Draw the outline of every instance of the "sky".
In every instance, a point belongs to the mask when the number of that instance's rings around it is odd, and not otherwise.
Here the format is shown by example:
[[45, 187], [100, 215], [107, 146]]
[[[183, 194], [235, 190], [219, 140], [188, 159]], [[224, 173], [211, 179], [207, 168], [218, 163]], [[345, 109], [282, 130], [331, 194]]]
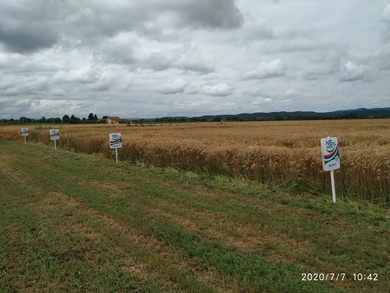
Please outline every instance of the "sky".
[[143, 0], [0, 0], [0, 118], [18, 118], [23, 116], [35, 119], [71, 115], [82, 118], [93, 112], [99, 117], [110, 116], [149, 118], [171, 116], [193, 116], [281, 111], [310, 111], [323, 112], [364, 107], [371, 108], [390, 106], [390, 1], [342, 0]]

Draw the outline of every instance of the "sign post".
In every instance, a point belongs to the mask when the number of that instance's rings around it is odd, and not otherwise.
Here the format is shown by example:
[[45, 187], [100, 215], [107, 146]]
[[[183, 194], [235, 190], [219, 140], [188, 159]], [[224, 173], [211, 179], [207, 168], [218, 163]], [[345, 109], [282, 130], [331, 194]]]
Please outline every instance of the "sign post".
[[339, 169], [340, 167], [340, 159], [338, 141], [336, 137], [327, 137], [329, 138], [325, 138], [321, 139], [321, 150], [322, 154], [323, 170], [326, 171], [330, 171], [332, 188], [332, 192], [333, 202], [336, 202], [336, 195], [334, 177], [334, 170]]
[[122, 147], [122, 138], [121, 133], [112, 133], [110, 134], [109, 135], [110, 147], [111, 149], [115, 149], [116, 157], [116, 163], [118, 163], [118, 154], [117, 149]]
[[50, 139], [53, 140], [54, 140], [54, 148], [56, 151], [56, 141], [59, 140], [59, 130], [57, 129], [51, 129], [50, 132]]
[[28, 128], [21, 128], [21, 134], [24, 138], [24, 142], [26, 145], [26, 136], [27, 136], [29, 135]]

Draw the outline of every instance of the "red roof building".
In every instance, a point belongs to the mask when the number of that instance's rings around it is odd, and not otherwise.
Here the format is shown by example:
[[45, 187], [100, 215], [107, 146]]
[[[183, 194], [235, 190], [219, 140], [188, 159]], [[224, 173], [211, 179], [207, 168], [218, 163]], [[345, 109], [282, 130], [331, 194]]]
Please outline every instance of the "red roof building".
[[122, 119], [117, 116], [108, 116], [106, 120], [107, 122], [107, 124], [119, 124], [119, 123], [121, 120]]

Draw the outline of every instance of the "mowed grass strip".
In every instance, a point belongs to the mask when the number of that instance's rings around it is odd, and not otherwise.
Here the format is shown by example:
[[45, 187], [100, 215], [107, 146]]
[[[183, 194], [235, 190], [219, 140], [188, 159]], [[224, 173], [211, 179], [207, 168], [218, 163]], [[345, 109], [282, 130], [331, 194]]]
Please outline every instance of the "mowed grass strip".
[[[195, 251], [199, 255], [203, 256], [202, 258], [209, 258], [211, 262], [219, 261], [216, 263], [222, 262], [222, 264], [226, 266], [228, 262], [235, 259], [241, 264], [241, 257], [228, 254], [226, 254], [225, 259], [218, 260], [217, 256], [224, 256], [224, 253], [208, 245], [203, 248], [200, 244], [200, 249], [196, 247], [192, 247], [194, 240], [190, 235], [187, 235], [175, 227], [168, 227], [158, 222], [153, 222], [148, 224], [148, 228], [153, 231], [153, 235], [154, 234], [161, 238], [165, 240], [169, 239], [171, 244], [175, 244], [179, 246], [180, 250], [184, 248], [190, 249], [190, 253]], [[181, 280], [171, 272], [170, 277], [177, 281], [181, 281], [181, 287], [190, 291], [195, 292], [205, 292], [209, 291], [206, 286], [197, 284], [196, 280], [191, 280], [191, 276], [188, 276], [184, 279]], [[236, 276], [228, 270], [229, 265], [222, 270], [225, 274], [221, 276], [223, 281], [229, 284], [224, 286], [223, 290], [217, 290], [223, 292], [231, 290], [236, 291], [241, 290], [242, 288], [246, 289], [241, 284], [237, 285], [233, 284], [233, 286], [229, 285]], [[173, 270], [169, 265], [165, 263], [160, 259], [159, 261], [154, 260], [152, 264], [154, 269], [158, 268], [168, 273]], [[275, 280], [275, 278], [279, 279], [281, 277], [276, 275], [272, 281], [272, 283], [267, 285], [273, 287], [275, 291], [280, 291], [280, 288], [288, 287], [290, 283], [286, 282], [285, 284]], [[55, 214], [51, 216], [57, 216], [63, 213], [53, 212], [53, 206], [52, 202], [48, 207], [45, 200], [43, 205]], [[201, 262], [198, 263], [198, 269], [195, 269], [195, 271], [204, 269], [202, 268], [208, 265], [201, 259]], [[254, 284], [249, 285], [252, 287], [256, 284], [255, 280], [263, 280], [256, 275], [251, 277], [251, 279], [255, 277]], [[49, 170], [50, 166], [46, 164], [40, 164], [41, 168]], [[137, 254], [138, 259], [144, 260], [144, 256], [141, 254]], [[218, 271], [214, 277], [217, 277], [218, 279], [213, 281], [216, 283], [220, 283], [218, 276]], [[99, 197], [99, 192], [95, 190], [93, 193], [95, 197]], [[248, 268], [252, 271], [259, 268], [257, 268], [252, 265]], [[78, 188], [83, 188], [83, 184], [76, 184], [75, 187]], [[46, 189], [50, 190], [54, 187], [51, 185], [46, 187]], [[114, 236], [109, 234], [116, 232], [109, 233], [105, 233], [106, 237]], [[27, 174], [24, 178], [28, 183], [29, 181], [28, 176]], [[246, 269], [240, 274], [247, 274]], [[66, 212], [65, 215], [70, 215], [73, 213]], [[243, 261], [244, 265], [243, 269], [248, 261]], [[84, 223], [88, 223], [88, 222], [84, 217]], [[266, 270], [267, 266], [262, 268], [262, 270]], [[49, 196], [53, 196], [52, 192], [50, 192]], [[134, 247], [128, 250], [134, 251]], [[226, 269], [230, 273], [226, 275]], [[264, 286], [263, 281], [261, 283], [265, 288], [268, 286]], [[68, 179], [71, 180], [72, 179], [69, 175]], [[85, 190], [82, 191], [82, 193], [85, 194]], [[178, 286], [172, 286], [173, 289]], [[44, 213], [45, 208], [41, 211]], [[264, 262], [259, 262], [257, 263], [261, 264]], [[191, 261], [191, 257], [190, 259], [186, 261]], [[17, 165], [17, 160], [15, 160], [16, 164]], [[54, 200], [57, 198], [54, 196]], [[138, 221], [141, 219], [137, 219], [137, 223]], [[207, 257], [207, 254], [211, 255]], [[236, 266], [232, 266], [233, 269]], [[50, 181], [49, 179], [46, 183]], [[93, 202], [96, 204], [96, 201]], [[19, 165], [21, 168], [23, 167]], [[27, 169], [29, 169], [27, 165]], [[40, 172], [36, 170], [38, 173]], [[193, 269], [190, 271], [194, 271]]]
[[[44, 190], [41, 185], [32, 185], [31, 176], [18, 171], [19, 176], [15, 177], [12, 184], [20, 189], [5, 188], [12, 196], [19, 195], [24, 206], [28, 212], [27, 220], [39, 223], [38, 227], [31, 229], [38, 234], [44, 234], [43, 247], [43, 255], [34, 256], [39, 259], [31, 272], [32, 283], [28, 278], [29, 274], [24, 274], [14, 282], [6, 279], [2, 284], [6, 284], [5, 292], [12, 292], [17, 289], [23, 292], [31, 288], [31, 292], [62, 292], [66, 291], [93, 292], [166, 292], [187, 290], [193, 292], [215, 292], [219, 291], [189, 275], [185, 270], [177, 269], [171, 265], [169, 261], [164, 259], [163, 255], [155, 254], [135, 241], [133, 237], [128, 237], [118, 225], [114, 225], [110, 219], [90, 208], [81, 201], [53, 191], [46, 183]], [[60, 280], [54, 279], [52, 287], [45, 283], [53, 276], [40, 276], [39, 272], [46, 266], [40, 260], [47, 260], [56, 263], [54, 259], [58, 259], [59, 264], [55, 268], [60, 272]], [[11, 198], [4, 204], [9, 208], [19, 206]], [[54, 244], [46, 244], [49, 234], [59, 240]], [[68, 272], [69, 268], [63, 264], [75, 265], [75, 277], [72, 277], [72, 271]], [[4, 163], [2, 171], [12, 171]], [[29, 186], [23, 198], [23, 185]], [[4, 247], [9, 245], [4, 234]], [[38, 200], [22, 200], [32, 196]], [[19, 276], [11, 270], [8, 275]], [[51, 182], [49, 178], [40, 182]], [[32, 250], [40, 250], [33, 245]], [[28, 263], [29, 259], [20, 259]], [[30, 241], [26, 247], [32, 246]], [[40, 238], [36, 242], [43, 242]], [[61, 276], [64, 271], [66, 276]]]
[[[39, 205], [42, 197], [30, 192], [35, 190], [24, 186], [22, 181], [14, 180], [8, 173], [6, 178], [2, 172], [2, 187], [0, 194], [2, 208], [0, 218], [2, 229], [0, 239], [1, 248], [0, 267], [1, 271], [0, 278], [0, 292], [119, 292], [143, 287], [142, 282], [138, 281], [130, 275], [122, 273], [117, 263], [111, 261], [115, 252], [107, 250], [107, 243], [104, 239], [95, 245], [80, 234], [63, 235], [69, 232], [65, 225], [56, 226], [56, 222], [65, 220], [56, 214], [48, 218], [43, 214], [37, 215], [29, 208], [33, 205]], [[94, 262], [91, 258], [95, 258]]]
[[[158, 253], [148, 246], [149, 257], [140, 257], [147, 252], [126, 255], [131, 249], [122, 244], [129, 241], [128, 237], [116, 238], [117, 232], [114, 226], [96, 224], [96, 216], [81, 217], [78, 224], [90, 227], [95, 234], [104, 235], [118, 251], [124, 251], [124, 258], [143, 262], [156, 277], [150, 278], [150, 285], [162, 289], [171, 286], [171, 290], [214, 290], [218, 291], [323, 292], [340, 288], [354, 292], [365, 292], [374, 285], [376, 292], [385, 292], [389, 284], [387, 279], [389, 255], [388, 244], [388, 216], [385, 211], [359, 202], [348, 202], [335, 206], [327, 200], [305, 196], [291, 197], [278, 190], [268, 189], [252, 183], [231, 180], [220, 177], [212, 180], [204, 177], [152, 168], [144, 168], [111, 162], [93, 157], [54, 150], [36, 145], [28, 145], [19, 149], [19, 155], [9, 155], [15, 148], [13, 143], [4, 143], [2, 156], [8, 156], [8, 171], [23, 185], [23, 177], [31, 184], [37, 183], [42, 197], [49, 197], [59, 193], [67, 195], [60, 198], [72, 198], [83, 207], [112, 219], [147, 239], [165, 243], [162, 260], [171, 258], [185, 263], [181, 267], [165, 264], [171, 271], [151, 264], [154, 257], [158, 259]], [[345, 272], [350, 279], [343, 282], [302, 282], [300, 274], [304, 272]], [[382, 278], [377, 282], [351, 282], [352, 272], [371, 269], [377, 271]], [[73, 221], [82, 210], [78, 209], [64, 218]], [[131, 281], [141, 288], [146, 285], [133, 276]], [[339, 239], [343, 229], [352, 232]], [[27, 194], [24, 205], [32, 207]], [[60, 230], [61, 222], [51, 230]], [[90, 222], [89, 218], [95, 219], [92, 224], [83, 224]], [[34, 153], [34, 159], [28, 157], [29, 153]]]

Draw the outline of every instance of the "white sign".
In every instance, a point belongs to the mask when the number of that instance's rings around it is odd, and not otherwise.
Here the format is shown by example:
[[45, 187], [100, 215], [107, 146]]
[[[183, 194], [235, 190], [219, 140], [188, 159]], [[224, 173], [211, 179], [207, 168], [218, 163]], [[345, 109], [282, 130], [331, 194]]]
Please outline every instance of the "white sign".
[[109, 133], [110, 148], [112, 149], [121, 148], [122, 146], [122, 138], [121, 133], [111, 133], [110, 135]]
[[51, 129], [50, 132], [50, 139], [53, 140], [59, 140], [59, 130], [57, 129]]
[[340, 159], [338, 142], [336, 137], [327, 137], [329, 138], [325, 138], [321, 139], [321, 149], [322, 155], [323, 169], [324, 171], [328, 171], [335, 170], [340, 168]]
[[336, 202], [336, 195], [334, 175], [334, 170], [339, 169], [340, 167], [340, 159], [338, 142], [336, 137], [327, 137], [329, 138], [325, 138], [321, 139], [321, 149], [323, 166], [323, 170], [326, 171], [330, 171], [331, 176], [331, 180], [332, 192], [333, 202]]
[[21, 128], [21, 135], [24, 136], [28, 136], [29, 135], [28, 128]]

